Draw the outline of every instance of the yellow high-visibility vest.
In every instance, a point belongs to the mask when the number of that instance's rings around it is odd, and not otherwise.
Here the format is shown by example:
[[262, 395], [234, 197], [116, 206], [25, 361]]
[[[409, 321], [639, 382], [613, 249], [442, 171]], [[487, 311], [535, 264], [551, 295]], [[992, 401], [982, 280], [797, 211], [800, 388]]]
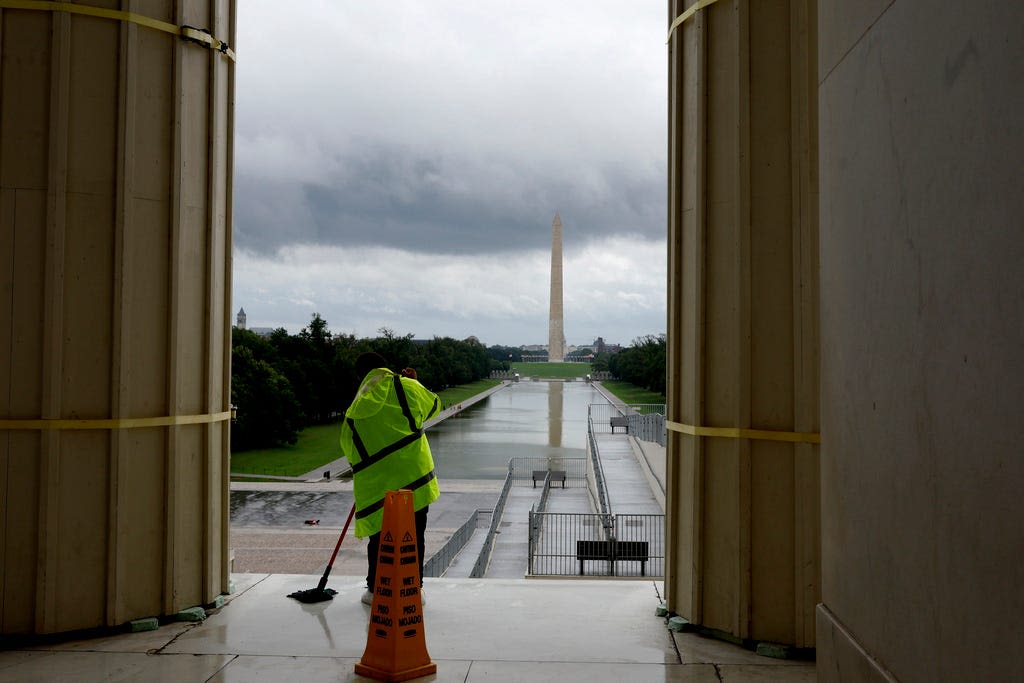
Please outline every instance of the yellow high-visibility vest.
[[414, 509], [418, 511], [436, 500], [440, 494], [429, 445], [422, 428], [422, 423], [440, 411], [439, 398], [415, 380], [403, 377], [385, 368], [377, 368], [366, 375], [346, 413], [341, 432], [341, 448], [353, 469], [356, 509], [355, 535], [361, 539], [381, 531], [384, 498], [387, 491], [406, 489], [413, 491]]

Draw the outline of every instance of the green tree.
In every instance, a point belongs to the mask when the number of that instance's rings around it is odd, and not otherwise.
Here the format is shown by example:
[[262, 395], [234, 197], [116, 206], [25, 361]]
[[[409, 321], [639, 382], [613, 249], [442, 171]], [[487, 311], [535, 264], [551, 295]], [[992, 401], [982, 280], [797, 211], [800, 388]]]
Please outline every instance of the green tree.
[[319, 313], [314, 313], [310, 325], [300, 331], [299, 336], [309, 340], [318, 350], [326, 350], [330, 345], [332, 335], [327, 326], [327, 322], [321, 317]]
[[293, 336], [280, 327], [266, 338], [245, 330], [233, 329], [232, 399], [240, 411], [233, 438], [233, 450], [239, 450], [293, 442], [298, 430], [310, 425], [338, 419], [351, 402], [363, 377], [356, 377], [355, 364], [360, 353], [374, 351], [384, 356], [390, 369], [416, 368], [420, 382], [435, 391], [487, 377], [493, 364], [489, 352], [474, 336], [461, 341], [441, 336], [422, 344], [414, 343], [411, 334], [401, 335], [382, 327], [377, 338], [357, 340], [353, 335], [333, 335], [325, 319], [315, 312], [309, 325]]
[[286, 377], [302, 408], [304, 426], [323, 423], [330, 420], [343, 408], [342, 400], [332, 367], [334, 363], [334, 341], [325, 321], [318, 313], [314, 313], [310, 325], [304, 328], [296, 335], [290, 335], [282, 329], [274, 332], [269, 339], [276, 351], [275, 369]]
[[309, 326], [301, 330], [298, 337], [308, 344], [309, 354], [296, 360], [301, 365], [306, 384], [303, 406], [310, 423], [317, 424], [331, 420], [341, 409], [338, 385], [332, 367], [335, 354], [333, 336], [329, 330], [326, 321], [318, 313], [314, 313]]
[[492, 367], [496, 370], [508, 371], [513, 363], [522, 362], [522, 353], [519, 348], [497, 345], [493, 345], [487, 348], [488, 357], [492, 360]]
[[385, 327], [378, 330], [379, 336], [370, 342], [371, 349], [387, 359], [392, 365], [392, 369], [397, 370], [414, 365], [417, 355], [412, 333], [401, 336], [394, 333], [391, 329]]
[[[258, 335], [251, 331], [238, 328], [232, 328], [232, 348], [244, 347], [251, 351], [255, 359], [266, 361], [273, 365], [277, 362], [278, 356], [276, 348], [272, 342], [268, 338]], [[280, 332], [287, 334], [285, 330], [281, 329]]]
[[655, 392], [664, 394], [666, 385], [666, 341], [664, 335], [649, 335], [635, 340], [631, 346], [611, 356], [608, 360], [608, 368], [616, 377]]
[[232, 425], [232, 451], [239, 451], [251, 448], [294, 444], [301, 425], [301, 409], [287, 379], [266, 361], [257, 359], [251, 349], [241, 344], [234, 346], [232, 353], [232, 372], [231, 401], [238, 408], [237, 418]]
[[357, 357], [365, 348], [365, 344], [356, 339], [354, 335], [336, 335], [333, 340], [333, 355], [331, 360], [330, 369], [333, 380], [335, 395], [333, 404], [336, 408], [338, 414], [342, 413], [351, 402], [354, 397], [362, 378], [356, 376], [355, 365]]

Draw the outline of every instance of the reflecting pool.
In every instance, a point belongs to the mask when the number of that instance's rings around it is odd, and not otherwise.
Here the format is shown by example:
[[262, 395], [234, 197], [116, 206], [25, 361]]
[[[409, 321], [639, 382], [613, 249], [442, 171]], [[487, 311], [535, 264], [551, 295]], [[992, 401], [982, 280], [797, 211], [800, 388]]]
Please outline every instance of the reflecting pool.
[[586, 458], [587, 409], [590, 403], [608, 403], [593, 386], [582, 381], [565, 382], [524, 380], [510, 385], [487, 398], [429, 429], [427, 433], [439, 478], [459, 479], [505, 479], [509, 459], [513, 457]]

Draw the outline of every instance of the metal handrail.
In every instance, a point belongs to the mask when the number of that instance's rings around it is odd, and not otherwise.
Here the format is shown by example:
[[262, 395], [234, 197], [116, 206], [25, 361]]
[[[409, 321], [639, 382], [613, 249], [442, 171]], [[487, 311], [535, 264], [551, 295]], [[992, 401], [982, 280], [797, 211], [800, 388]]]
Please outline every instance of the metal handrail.
[[593, 422], [588, 406], [588, 438], [590, 446], [591, 458], [595, 475], [595, 484], [598, 494], [599, 504], [601, 508], [601, 513], [607, 515], [611, 515], [611, 504], [604, 478], [603, 469], [594, 432]]
[[441, 577], [465, 546], [476, 531], [480, 514], [493, 514], [493, 510], [485, 509], [476, 509], [469, 518], [445, 543], [440, 549], [425, 562], [422, 576], [429, 577]]
[[665, 404], [595, 403], [588, 406], [588, 415], [600, 425], [614, 416], [626, 417], [628, 423], [628, 435], [642, 441], [647, 441], [657, 443], [664, 447], [666, 443]]
[[533, 561], [535, 545], [539, 542], [540, 530], [540, 525], [535, 526], [535, 521], [541, 518], [536, 515], [543, 514], [546, 510], [548, 499], [552, 488], [551, 471], [548, 471], [544, 481], [540, 499], [536, 506], [531, 506], [528, 519], [529, 523], [528, 530], [528, 574], [533, 573]]
[[511, 463], [510, 462], [505, 482], [494, 509], [489, 529], [479, 556], [470, 575], [470, 578], [482, 578], [485, 574], [490, 558], [493, 545], [501, 520], [505, 504], [513, 482]]
[[548, 499], [551, 489], [551, 472], [547, 471], [543, 485], [543, 488], [539, 502], [537, 506], [537, 512], [544, 512], [546, 508]]
[[528, 516], [528, 545], [527, 574], [533, 574], [535, 548], [539, 542], [540, 528], [538, 513], [531, 507]]

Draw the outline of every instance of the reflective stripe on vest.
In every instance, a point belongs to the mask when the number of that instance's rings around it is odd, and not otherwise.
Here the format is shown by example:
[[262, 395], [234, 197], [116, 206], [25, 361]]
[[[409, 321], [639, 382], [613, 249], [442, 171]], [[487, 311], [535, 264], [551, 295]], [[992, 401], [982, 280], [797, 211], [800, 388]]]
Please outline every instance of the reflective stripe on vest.
[[[370, 516], [383, 508], [384, 502], [384, 498], [378, 501], [356, 511], [355, 515], [356, 519], [363, 519]], [[399, 488], [404, 489], [413, 491], [435, 479], [435, 473], [432, 471], [410, 483]]]
[[394, 375], [394, 384], [396, 393], [396, 397], [409, 425], [410, 432], [423, 432], [417, 427], [414, 416], [412, 415], [407, 396], [399, 375]]

